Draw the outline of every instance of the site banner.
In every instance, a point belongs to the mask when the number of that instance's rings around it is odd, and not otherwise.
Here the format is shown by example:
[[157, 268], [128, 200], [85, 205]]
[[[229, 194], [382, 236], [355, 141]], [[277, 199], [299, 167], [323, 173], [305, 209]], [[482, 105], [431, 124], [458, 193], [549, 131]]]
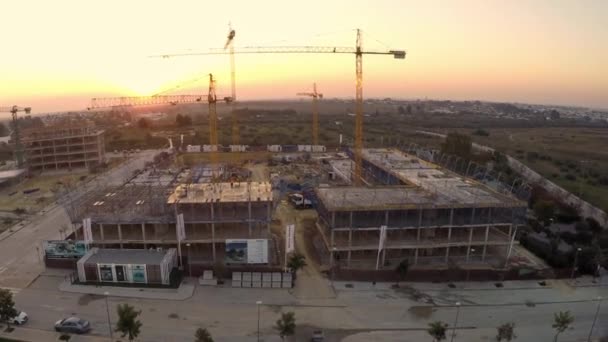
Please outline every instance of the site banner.
[[287, 254], [288, 253], [295, 251], [295, 225], [291, 224], [286, 226], [285, 236], [286, 236], [286, 246], [285, 250]]
[[225, 262], [228, 264], [264, 264], [268, 263], [268, 239], [227, 239], [225, 251], [226, 253]]
[[84, 241], [60, 240], [49, 240], [44, 242], [44, 248], [46, 257], [50, 259], [60, 259], [71, 258], [78, 259], [86, 254], [86, 246]]

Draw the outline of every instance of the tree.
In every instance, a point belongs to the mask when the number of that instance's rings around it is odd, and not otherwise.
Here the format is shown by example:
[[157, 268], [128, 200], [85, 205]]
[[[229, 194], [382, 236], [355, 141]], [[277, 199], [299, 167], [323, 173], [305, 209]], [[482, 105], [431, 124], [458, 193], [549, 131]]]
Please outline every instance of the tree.
[[600, 235], [603, 229], [603, 228], [598, 222], [598, 221], [593, 218], [589, 217], [585, 219], [587, 220], [586, 221], [588, 226], [591, 231], [596, 237]]
[[18, 313], [14, 307], [15, 303], [14, 304], [13, 296], [10, 290], [4, 289], [0, 289], [0, 321], [7, 323], [7, 330], [11, 331], [9, 319], [15, 317]]
[[212, 338], [210, 333], [209, 332], [206, 328], [198, 328], [195, 333], [195, 342], [213, 342], [213, 338]]
[[399, 106], [398, 109], [398, 114], [402, 115], [405, 114], [405, 110], [403, 106]]
[[290, 256], [287, 265], [288, 269], [289, 268], [295, 273], [299, 270], [305, 267], [307, 264], [304, 256], [298, 253], [295, 253]]
[[[409, 269], [409, 263], [407, 259], [403, 260], [397, 265], [397, 266], [395, 270], [398, 275], [400, 280], [402, 281], [405, 277], [406, 276]], [[399, 285], [399, 283], [396, 284]]]
[[4, 137], [9, 135], [10, 132], [9, 131], [7, 127], [2, 123], [0, 123], [0, 137]]
[[294, 335], [296, 326], [295, 314], [296, 313], [292, 312], [281, 313], [281, 318], [276, 321], [275, 329], [278, 331], [281, 338], [283, 340], [288, 336]]
[[441, 146], [441, 153], [456, 155], [468, 159], [470, 158], [472, 149], [472, 141], [470, 135], [462, 134], [454, 132], [450, 132], [446, 137], [445, 142]]
[[181, 127], [185, 126], [189, 126], [192, 125], [192, 119], [190, 116], [186, 115], [177, 114], [176, 119], [176, 125]]
[[569, 311], [561, 311], [559, 312], [554, 314], [554, 322], [552, 326], [557, 332], [554, 338], [554, 341], [557, 342], [559, 334], [563, 332], [568, 329], [573, 322], [575, 318], [571, 315]]
[[146, 129], [150, 127], [150, 121], [145, 118], [140, 118], [137, 123], [139, 128]]
[[411, 114], [412, 112], [412, 108], [411, 104], [408, 104], [406, 108], [406, 110], [407, 114]]
[[497, 334], [496, 339], [498, 342], [505, 341], [510, 341], [516, 338], [517, 337], [514, 332], [515, 323], [511, 322], [510, 323], [506, 323], [501, 325], [497, 328]]
[[449, 325], [440, 321], [434, 321], [436, 322], [429, 323], [429, 327], [427, 330], [428, 334], [432, 336], [433, 337], [433, 341], [438, 342], [446, 339], [446, 331], [448, 326]]
[[539, 200], [534, 204], [533, 209], [536, 216], [539, 220], [548, 223], [550, 219], [554, 216], [555, 212], [555, 205], [552, 201], [548, 200]]
[[131, 306], [127, 304], [122, 304], [117, 306], [118, 320], [115, 331], [120, 332], [122, 337], [128, 336], [129, 341], [133, 341], [140, 334], [140, 330], [142, 323], [137, 319], [141, 312], [142, 311], [137, 311]]

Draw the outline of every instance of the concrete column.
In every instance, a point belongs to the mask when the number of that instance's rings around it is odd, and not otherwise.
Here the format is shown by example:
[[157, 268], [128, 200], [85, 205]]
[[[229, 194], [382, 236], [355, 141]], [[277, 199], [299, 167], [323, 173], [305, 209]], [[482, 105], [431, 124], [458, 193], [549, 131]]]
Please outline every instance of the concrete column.
[[471, 246], [473, 233], [473, 229], [471, 226], [469, 229], [469, 237], [466, 254], [466, 260], [468, 263], [469, 259], [469, 257]]
[[99, 224], [100, 232], [101, 240], [105, 240], [104, 233], [104, 231], [103, 224]]
[[[513, 234], [513, 224], [510, 224], [509, 227], [508, 233], [509, 245], [507, 245], [505, 259], [506, 257], [506, 259], [510, 257], [511, 247], [512, 249], [511, 241], [514, 241], [514, 237], [510, 236]], [[508, 260], [507, 261], [508, 263]]]
[[82, 140], [82, 151], [85, 164], [85, 168], [89, 168], [88, 167], [87, 150], [85, 144], [85, 139], [83, 135]]
[[[329, 228], [335, 228], [335, 212], [332, 212], [331, 215], [331, 227]], [[352, 219], [351, 221], [351, 228], [352, 226]], [[351, 218], [352, 216], [352, 211], [351, 213]]]
[[[445, 261], [446, 265], [448, 263], [450, 247], [448, 246], [446, 249]], [[450, 227], [448, 229], [448, 236], [447, 240], [449, 244], [451, 241], [451, 236], [452, 228], [450, 224]], [[453, 213], [453, 210], [452, 211]]]
[[271, 234], [271, 223], [272, 219], [271, 216], [272, 206], [272, 202], [268, 202], [267, 207], [267, 214], [266, 218], [267, 226], [267, 233], [269, 237]]
[[418, 257], [418, 248], [415, 248], [414, 260], [413, 264], [416, 265], [417, 265]]
[[252, 236], [252, 213], [251, 200], [249, 200], [248, 203], [248, 232], [250, 239]]
[[349, 244], [349, 249], [347, 255], [347, 266], [350, 266], [351, 257], [352, 241], [352, 226], [349, 230], [349, 238], [348, 236]]
[[146, 241], [145, 224], [146, 223], [142, 223], [141, 225], [142, 235], [142, 239], [144, 243], [144, 249], [147, 249]]
[[488, 208], [488, 224], [486, 228], [485, 237], [485, 241], [482, 252], [482, 261], [485, 261], [485, 255], [486, 255], [488, 239], [489, 235], [489, 231], [492, 220], [492, 208]]
[[215, 264], [216, 260], [216, 250], [215, 231], [215, 222], [214, 209], [214, 205], [212, 202], [210, 206], [211, 222], [211, 226], [212, 246], [212, 253], [213, 261]]
[[485, 233], [485, 237], [484, 244], [482, 252], [482, 261], [485, 261], [485, 258], [487, 246], [489, 234], [490, 225], [487, 225], [486, 228]]
[[118, 232], [118, 236], [120, 243], [120, 247], [121, 249], [123, 248], [122, 237], [122, 233], [121, 226], [119, 223], [117, 226]]

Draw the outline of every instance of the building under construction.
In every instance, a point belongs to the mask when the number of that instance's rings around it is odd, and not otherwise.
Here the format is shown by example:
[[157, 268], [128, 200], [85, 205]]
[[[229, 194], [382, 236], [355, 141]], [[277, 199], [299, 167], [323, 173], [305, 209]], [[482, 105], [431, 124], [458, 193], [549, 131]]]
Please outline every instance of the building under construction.
[[[236, 264], [263, 264], [272, 265], [278, 262], [274, 240], [270, 232], [271, 217], [273, 210], [273, 194], [269, 182], [239, 182], [190, 183], [183, 181], [190, 178], [187, 171], [144, 171], [150, 173], [135, 178], [123, 186], [100, 190], [78, 204], [66, 206], [75, 225], [79, 226], [88, 217], [91, 221], [92, 245], [103, 248], [160, 249], [177, 248], [181, 258], [187, 259], [189, 264], [208, 266], [221, 262]], [[143, 177], [159, 179], [146, 182], [136, 180]], [[162, 177], [151, 173], [166, 172]]]
[[[362, 153], [364, 175], [370, 186], [320, 187], [316, 189], [319, 218], [317, 224], [325, 245], [331, 256], [331, 262], [344, 267], [369, 269], [375, 267], [379, 254], [379, 267], [393, 267], [404, 259], [413, 265], [431, 264], [436, 265], [469, 262], [484, 263], [502, 267], [510, 251], [518, 224], [523, 223], [527, 205], [506, 191], [501, 192], [411, 155], [390, 149], [365, 149]], [[379, 253], [381, 227], [386, 227], [386, 237], [383, 250]], [[336, 170], [338, 174], [349, 174], [348, 170]]]
[[105, 152], [104, 131], [84, 122], [67, 122], [55, 123], [53, 125], [23, 130], [21, 141], [25, 153], [26, 163], [29, 169], [42, 171], [81, 168], [90, 168], [105, 162]]

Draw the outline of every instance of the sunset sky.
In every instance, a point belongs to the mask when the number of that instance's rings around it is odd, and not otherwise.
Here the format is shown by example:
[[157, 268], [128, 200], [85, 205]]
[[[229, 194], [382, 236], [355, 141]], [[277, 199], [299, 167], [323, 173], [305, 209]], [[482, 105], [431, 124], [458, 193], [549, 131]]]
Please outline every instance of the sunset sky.
[[[364, 31], [364, 48], [373, 50], [404, 49], [408, 51], [406, 60], [395, 60], [388, 56], [364, 56], [364, 97], [473, 99], [553, 104], [569, 104], [608, 108], [608, 1], [540, 1], [407, 1], [403, 0], [347, 1], [310, 0], [306, 1], [231, 1], [39, 0], [0, 1], [2, 47], [0, 51], [0, 106], [11, 105], [32, 106], [35, 112], [46, 112], [85, 109], [91, 97], [149, 95], [177, 84], [212, 72], [218, 80], [218, 93], [227, 94], [229, 90], [229, 56], [184, 57], [165, 59], [146, 57], [153, 54], [198, 51], [223, 46], [230, 21], [237, 32], [234, 46], [312, 45], [354, 46], [357, 26]], [[296, 92], [310, 90], [314, 81], [326, 97], [354, 97], [355, 59], [350, 55], [237, 55], [237, 94], [240, 99], [294, 98]], [[192, 85], [191, 92], [206, 92], [207, 83], [205, 77]]]

